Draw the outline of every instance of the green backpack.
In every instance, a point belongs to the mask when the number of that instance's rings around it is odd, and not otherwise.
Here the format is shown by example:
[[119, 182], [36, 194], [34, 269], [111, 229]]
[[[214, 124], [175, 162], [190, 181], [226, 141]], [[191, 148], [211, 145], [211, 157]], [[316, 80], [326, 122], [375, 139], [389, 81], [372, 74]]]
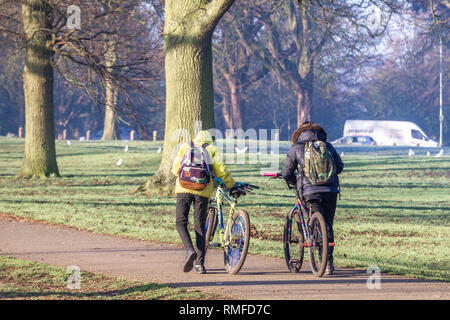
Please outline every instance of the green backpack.
[[313, 185], [324, 185], [330, 183], [336, 171], [336, 166], [333, 158], [331, 153], [328, 149], [326, 143], [322, 141], [310, 141], [305, 144], [304, 155], [304, 161], [305, 165], [303, 171], [304, 175], [308, 178]]

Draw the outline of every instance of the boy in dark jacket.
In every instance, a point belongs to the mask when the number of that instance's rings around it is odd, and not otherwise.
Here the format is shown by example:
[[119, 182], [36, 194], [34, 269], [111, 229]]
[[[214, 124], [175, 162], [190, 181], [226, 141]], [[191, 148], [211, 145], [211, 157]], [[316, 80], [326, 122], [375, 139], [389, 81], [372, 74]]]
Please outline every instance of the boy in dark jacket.
[[[312, 122], [307, 121], [300, 126], [294, 133], [292, 138], [293, 144], [286, 158], [282, 171], [282, 175], [288, 184], [296, 186], [299, 196], [304, 198], [307, 204], [311, 206], [313, 212], [320, 211], [323, 215], [327, 224], [329, 242], [334, 242], [333, 224], [337, 201], [337, 195], [339, 192], [339, 181], [338, 176], [343, 170], [344, 165], [340, 157], [334, 148], [327, 140], [327, 135], [324, 129], [320, 126]], [[305, 166], [304, 157], [305, 144], [310, 141], [321, 141], [326, 142], [327, 148], [334, 159], [336, 167], [336, 173], [328, 184], [322, 185], [315, 185], [302, 173]], [[333, 257], [333, 246], [331, 246], [329, 252], [329, 260], [325, 274], [332, 275], [334, 270]]]

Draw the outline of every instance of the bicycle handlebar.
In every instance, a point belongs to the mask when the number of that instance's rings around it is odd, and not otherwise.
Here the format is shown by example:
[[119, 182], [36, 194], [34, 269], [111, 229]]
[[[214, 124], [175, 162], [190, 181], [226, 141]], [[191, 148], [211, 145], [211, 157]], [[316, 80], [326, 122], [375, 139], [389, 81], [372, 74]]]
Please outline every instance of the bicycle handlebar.
[[[242, 189], [249, 189], [247, 190], [259, 189], [259, 186], [254, 185], [241, 182], [236, 182], [237, 186], [238, 187]], [[219, 178], [218, 177], [214, 177], [215, 181], [219, 183], [220, 185], [224, 185], [223, 181]]]
[[[284, 179], [281, 173], [274, 173], [262, 172], [262, 176], [267, 176], [273, 179]], [[297, 186], [289, 184], [286, 180], [286, 183], [289, 189], [292, 190], [292, 189], [296, 189], [296, 187]]]
[[276, 173], [262, 172], [262, 176], [266, 176], [270, 177], [274, 179], [281, 178], [283, 178], [281, 174], [280, 173]]
[[259, 186], [254, 185], [240, 182], [236, 182], [236, 185], [237, 183], [238, 187], [248, 189], [248, 190], [259, 189]]

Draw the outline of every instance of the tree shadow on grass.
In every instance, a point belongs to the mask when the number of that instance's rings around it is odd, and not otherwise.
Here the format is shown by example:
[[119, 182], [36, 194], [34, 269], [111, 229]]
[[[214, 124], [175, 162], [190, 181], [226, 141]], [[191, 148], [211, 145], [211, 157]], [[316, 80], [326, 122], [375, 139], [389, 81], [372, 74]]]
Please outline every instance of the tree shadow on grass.
[[[415, 210], [419, 211], [430, 210], [430, 209], [437, 210], [435, 209], [446, 211], [450, 211], [450, 207], [438, 206], [400, 206], [380, 205], [372, 204], [368, 203], [367, 205], [359, 204], [355, 205], [349, 204], [343, 204], [339, 203], [338, 206], [339, 208], [356, 209], [387, 209], [410, 210]], [[423, 216], [423, 212], [418, 215]], [[393, 216], [390, 214], [385, 214], [391, 216]], [[433, 215], [433, 217], [438, 217], [435, 215]], [[443, 215], [444, 218], [447, 215]], [[412, 215], [414, 215], [413, 212]]]
[[32, 291], [28, 292], [24, 291], [23, 292], [15, 290], [0, 292], [0, 299], [25, 299], [40, 298], [69, 299], [108, 299], [116, 297], [123, 299], [122, 295], [131, 295], [131, 297], [136, 294], [141, 294], [150, 293], [155, 290], [172, 288], [174, 287], [169, 285], [149, 284], [145, 284], [141, 285], [138, 285], [116, 290], [94, 291], [84, 292], [80, 292], [80, 290], [54, 291]]
[[[344, 285], [357, 284], [366, 285], [368, 276], [366, 273], [364, 277], [360, 277], [356, 279], [349, 279], [350, 275], [341, 276], [337, 273], [331, 277], [327, 277], [314, 279], [282, 280], [267, 280], [241, 281], [243, 280], [216, 282], [218, 281], [212, 281], [176, 283], [170, 284], [175, 287], [189, 288], [196, 287], [217, 287], [226, 286], [224, 287], [233, 286], [274, 286], [297, 285], [326, 285], [339, 284]], [[411, 283], [421, 283], [430, 282], [430, 281], [418, 279], [406, 279], [404, 278], [386, 277], [381, 280], [383, 284], [392, 283], [402, 284]]]
[[364, 165], [360, 165], [358, 162], [358, 165], [350, 166], [349, 167], [344, 169], [345, 172], [371, 172], [375, 173], [381, 171], [440, 171], [447, 172], [450, 168], [450, 167], [444, 166], [446, 167], [430, 167], [426, 168], [422, 167], [406, 167], [400, 168], [396, 167], [388, 168], [364, 168]]
[[447, 188], [448, 186], [443, 184], [441, 185], [434, 185], [428, 184], [424, 185], [412, 184], [378, 184], [380, 185], [372, 184], [357, 184], [345, 183], [341, 183], [341, 186], [347, 188], [353, 188], [358, 189], [362, 188], [389, 189], [397, 189], [395, 188], [402, 189], [438, 189]]
[[71, 205], [75, 205], [79, 204], [79, 205], [102, 206], [125, 206], [130, 207], [134, 206], [139, 207], [143, 207], [166, 206], [174, 206], [176, 202], [170, 203], [172, 202], [147, 202], [143, 203], [125, 202], [115, 202], [113, 201], [109, 202], [107, 201], [103, 202], [81, 201], [71, 201], [70, 199], [58, 200], [60, 201], [54, 200], [40, 200], [32, 199], [28, 200], [22, 199], [16, 199], [12, 200], [8, 199], [2, 199], [1, 202], [18, 203], [22, 203], [45, 204], [54, 204]]

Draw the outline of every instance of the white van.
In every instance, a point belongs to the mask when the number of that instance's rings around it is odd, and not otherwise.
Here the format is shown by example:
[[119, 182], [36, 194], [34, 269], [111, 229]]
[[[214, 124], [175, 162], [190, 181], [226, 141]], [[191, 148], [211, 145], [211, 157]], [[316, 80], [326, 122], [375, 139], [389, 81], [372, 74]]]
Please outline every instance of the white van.
[[337, 140], [332, 143], [352, 144], [352, 141], [357, 141], [364, 137], [369, 141], [373, 141], [369, 144], [384, 146], [408, 146], [431, 147], [438, 147], [438, 142], [429, 139], [422, 129], [412, 122], [406, 121], [385, 121], [363, 120], [347, 120], [344, 127], [343, 138]]

